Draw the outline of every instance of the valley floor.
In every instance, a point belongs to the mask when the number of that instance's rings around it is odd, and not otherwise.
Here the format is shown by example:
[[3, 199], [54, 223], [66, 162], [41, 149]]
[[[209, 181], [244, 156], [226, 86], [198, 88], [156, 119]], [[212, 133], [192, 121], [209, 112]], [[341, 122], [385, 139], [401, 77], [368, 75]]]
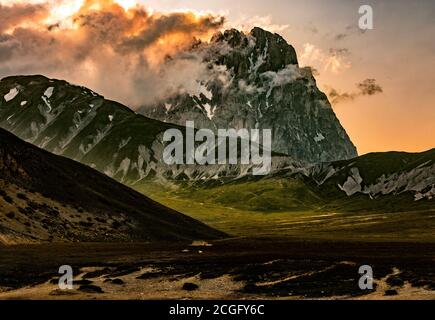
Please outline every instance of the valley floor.
[[316, 211], [264, 211], [244, 210], [235, 207], [218, 205], [214, 203], [195, 201], [181, 197], [158, 196], [153, 198], [165, 205], [188, 215], [230, 235], [256, 237], [271, 237], [282, 236], [299, 239], [305, 239], [353, 241], [385, 241], [435, 242], [435, 210], [427, 210], [400, 212], [329, 212], [320, 210]]
[[421, 209], [417, 206], [400, 212], [389, 207], [366, 210], [356, 207], [351, 210], [344, 208], [350, 205], [344, 201], [355, 202], [344, 198], [336, 210], [310, 199], [309, 206], [295, 189], [294, 182], [260, 181], [259, 183], [226, 185], [222, 187], [196, 189], [188, 188], [169, 190], [149, 184], [146, 189], [140, 188], [138, 190], [160, 203], [192, 217], [214, 228], [236, 237], [284, 237], [298, 239], [337, 241], [392, 242], [399, 241], [435, 243], [435, 208], [430, 207]]
[[[84, 243], [24, 245], [0, 247], [0, 299], [435, 299], [435, 243], [418, 242], [307, 241], [276, 237], [262, 239], [234, 238], [211, 243], [173, 244], [126, 243], [122, 244]], [[75, 283], [73, 290], [60, 290], [58, 286], [58, 270], [61, 265], [73, 266]], [[361, 265], [370, 265], [373, 269], [375, 284], [374, 290], [361, 290], [358, 285], [359, 275], [358, 270]]]
[[[228, 193], [221, 197], [214, 189], [188, 195], [168, 192], [146, 192], [155, 200], [229, 234], [233, 238], [206, 243], [200, 241], [192, 243], [59, 243], [0, 246], [0, 299], [428, 299], [435, 300], [435, 210], [422, 210], [390, 213], [382, 212], [333, 212], [315, 208], [311, 210], [258, 210], [263, 203], [254, 203], [228, 198]], [[58, 269], [61, 265], [71, 265], [74, 271], [74, 290], [60, 290]], [[361, 265], [372, 266], [375, 281], [373, 290], [361, 290], [357, 284], [361, 276], [358, 272]]]

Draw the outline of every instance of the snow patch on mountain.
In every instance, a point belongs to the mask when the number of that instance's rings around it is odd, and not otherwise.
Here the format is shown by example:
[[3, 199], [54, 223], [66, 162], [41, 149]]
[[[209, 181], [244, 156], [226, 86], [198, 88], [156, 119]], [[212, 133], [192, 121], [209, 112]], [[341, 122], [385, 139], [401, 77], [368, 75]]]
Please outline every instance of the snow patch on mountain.
[[211, 106], [209, 105], [211, 104], [206, 103], [208, 104], [204, 104], [203, 106], [206, 111], [206, 112], [208, 119], [212, 119], [213, 117], [213, 111]]
[[8, 116], [6, 120], [9, 124], [10, 123], [10, 119], [16, 114], [11, 114], [13, 115]]
[[120, 174], [121, 172], [122, 176], [120, 179], [120, 181], [124, 181], [126, 176], [129, 171], [129, 169], [131, 164], [131, 160], [128, 158], [124, 158], [121, 162], [118, 169], [115, 173], [116, 176], [119, 172]]
[[7, 103], [8, 102], [12, 100], [18, 95], [19, 91], [17, 87], [10, 89], [10, 90], [5, 96], [4, 94], [4, 99]]
[[48, 98], [49, 99], [50, 99], [53, 93], [54, 89], [54, 87], [49, 87], [45, 90], [44, 95], [44, 96]]
[[105, 138], [112, 127], [112, 125], [110, 124], [105, 126], [102, 130], [97, 130], [97, 133], [93, 136], [92, 137], [92, 141], [89, 143], [85, 145], [86, 144], [80, 144], [79, 149], [83, 154], [87, 154], [88, 153], [101, 141]]
[[212, 100], [213, 98], [213, 93], [209, 90], [208, 89], [205, 85], [201, 84], [200, 85], [200, 90], [199, 90], [201, 94], [203, 94], [208, 100]]
[[125, 147], [129, 143], [132, 138], [131, 136], [126, 139], [123, 139], [120, 143], [118, 147], [118, 151], [119, 150]]
[[365, 187], [362, 193], [368, 194], [372, 196], [392, 194], [399, 194], [405, 192], [412, 192], [415, 196], [415, 200], [420, 200], [424, 198], [432, 199], [434, 195], [435, 177], [435, 164], [430, 166], [418, 167], [406, 172], [397, 173], [387, 176], [383, 175], [378, 179], [377, 183]]
[[322, 135], [324, 134], [318, 133], [317, 134], [315, 138], [314, 136], [314, 140], [317, 142], [320, 142], [324, 140], [326, 138]]
[[48, 112], [51, 112], [52, 111], [52, 107], [46, 96], [43, 96], [41, 97], [48, 109]]
[[358, 168], [351, 168], [350, 173], [351, 171], [351, 175], [347, 178], [346, 182], [342, 185], [339, 184], [338, 187], [342, 190], [349, 196], [353, 195], [358, 192], [361, 192], [362, 189], [361, 184], [363, 181], [362, 177], [360, 175]]
[[[266, 41], [266, 44], [261, 54], [261, 55], [258, 56], [255, 62], [254, 61], [254, 57], [252, 52], [250, 56], [249, 55], [249, 60], [250, 64], [249, 71], [251, 73], [257, 73], [259, 68], [265, 63], [267, 58], [269, 45], [268, 38]], [[251, 39], [253, 39], [252, 36]]]
[[[357, 167], [352, 167], [350, 170], [350, 174], [342, 185], [338, 184], [339, 189], [346, 193], [347, 196], [351, 196], [357, 193], [365, 194], [373, 198], [384, 195], [394, 195], [409, 192], [413, 194], [416, 201], [423, 199], [433, 199], [435, 195], [435, 164], [429, 165], [423, 164], [408, 171], [398, 172], [388, 175], [384, 174], [376, 179], [376, 182], [369, 184], [364, 184], [364, 182]], [[324, 179], [318, 185], [322, 184], [340, 171], [332, 168]], [[426, 163], [433, 163], [430, 161]]]
[[85, 128], [89, 125], [96, 116], [98, 114], [94, 111], [92, 111], [83, 117], [77, 112], [74, 114], [73, 121], [73, 126], [69, 127], [67, 135], [62, 139], [61, 140], [59, 144], [59, 148], [55, 148], [55, 153], [60, 154], [62, 154], [64, 150], [75, 137]]

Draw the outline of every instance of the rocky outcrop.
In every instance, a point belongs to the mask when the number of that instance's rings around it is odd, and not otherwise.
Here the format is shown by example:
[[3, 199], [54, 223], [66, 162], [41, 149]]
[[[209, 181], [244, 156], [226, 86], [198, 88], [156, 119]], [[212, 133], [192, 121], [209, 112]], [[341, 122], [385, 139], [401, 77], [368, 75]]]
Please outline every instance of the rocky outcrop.
[[414, 201], [425, 200], [433, 200], [435, 196], [435, 149], [420, 153], [391, 152], [381, 153], [374, 153], [365, 155], [352, 160], [321, 164], [314, 166], [308, 170], [308, 176], [314, 180], [321, 190], [339, 190], [348, 197], [356, 195], [367, 195], [371, 200], [385, 196], [411, 195]]
[[300, 68], [294, 48], [279, 35], [271, 33], [255, 27], [248, 35], [233, 29], [215, 35], [209, 43], [199, 43], [192, 48], [191, 53], [201, 57], [210, 70], [217, 70], [211, 78], [200, 81], [200, 93], [195, 95], [185, 93], [175, 95], [164, 101], [141, 108], [141, 112], [152, 118], [168, 122], [184, 125], [187, 120], [194, 121], [196, 127], [214, 129], [221, 128], [250, 129], [255, 128], [272, 130], [272, 146], [274, 151], [287, 154], [297, 159], [311, 162], [332, 161], [352, 158], [357, 156], [357, 151], [333, 111], [326, 95], [319, 90], [310, 68]]

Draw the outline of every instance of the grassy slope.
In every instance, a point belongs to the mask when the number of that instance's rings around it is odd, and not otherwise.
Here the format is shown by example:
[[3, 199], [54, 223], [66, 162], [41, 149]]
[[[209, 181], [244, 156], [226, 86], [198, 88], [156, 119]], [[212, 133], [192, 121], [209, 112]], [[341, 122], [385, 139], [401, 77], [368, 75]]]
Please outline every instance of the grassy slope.
[[349, 197], [337, 188], [337, 184], [343, 184], [349, 175], [350, 167], [357, 166], [365, 183], [374, 183], [378, 177], [384, 174], [407, 171], [434, 160], [435, 149], [418, 154], [402, 153], [398, 152], [369, 154], [355, 159], [333, 163], [336, 168], [341, 168], [339, 174], [319, 188], [313, 180], [292, 177], [283, 172], [267, 178], [253, 178], [218, 186], [194, 189], [189, 187], [174, 191], [150, 184], [139, 189], [159, 202], [189, 215], [212, 226], [235, 236], [288, 236], [307, 239], [320, 239], [411, 241], [435, 241], [435, 210], [432, 200], [421, 200], [416, 202], [410, 193], [371, 199], [366, 195], [359, 194]]
[[332, 210], [319, 198], [313, 193], [304, 188], [302, 183], [287, 179], [271, 179], [197, 190], [189, 189], [178, 191], [166, 189], [161, 186], [150, 184], [140, 190], [155, 200], [167, 206], [175, 209], [218, 229], [238, 237], [278, 236], [308, 239], [382, 241], [410, 241], [435, 242], [435, 210], [425, 210], [398, 212], [389, 213], [381, 210], [367, 210], [363, 211], [347, 210]]

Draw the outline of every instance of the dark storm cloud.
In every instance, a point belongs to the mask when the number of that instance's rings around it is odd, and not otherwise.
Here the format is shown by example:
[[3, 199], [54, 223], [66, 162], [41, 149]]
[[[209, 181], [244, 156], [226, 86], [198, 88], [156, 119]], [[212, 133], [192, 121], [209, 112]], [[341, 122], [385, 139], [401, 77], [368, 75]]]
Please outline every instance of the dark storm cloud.
[[383, 93], [383, 89], [380, 85], [376, 83], [376, 79], [366, 79], [356, 85], [358, 90], [353, 92], [340, 92], [333, 88], [329, 88], [328, 95], [331, 100], [332, 104], [336, 104], [347, 101], [352, 101], [361, 96], [370, 96], [378, 94]]
[[225, 21], [223, 17], [205, 16], [197, 20], [195, 16], [183, 13], [175, 13], [170, 15], [165, 15], [157, 17], [150, 17], [147, 22], [147, 27], [138, 34], [127, 38], [121, 44], [122, 48], [130, 50], [140, 50], [150, 45], [163, 36], [177, 32], [185, 33], [202, 32], [206, 32], [210, 30], [214, 30], [222, 27]]
[[382, 93], [383, 91], [382, 87], [377, 84], [375, 79], [367, 79], [357, 84], [358, 89], [359, 89], [361, 94], [364, 95], [373, 95], [378, 93]]
[[50, 8], [43, 5], [17, 4], [11, 5], [0, 5], [0, 77], [19, 74], [43, 74], [51, 77], [62, 78], [88, 86], [134, 107], [164, 96], [168, 90], [177, 90], [181, 87], [194, 88], [188, 81], [196, 71], [199, 77], [207, 70], [199, 56], [192, 60], [179, 59], [167, 64], [163, 63], [167, 56], [177, 57], [177, 53], [191, 46], [195, 37], [208, 37], [224, 25], [224, 18], [219, 15], [205, 14], [201, 15], [190, 12], [173, 12], [167, 13], [149, 12], [143, 7], [138, 6], [127, 11], [112, 0], [88, 0], [77, 12], [72, 13], [70, 21], [54, 21], [50, 15]]

